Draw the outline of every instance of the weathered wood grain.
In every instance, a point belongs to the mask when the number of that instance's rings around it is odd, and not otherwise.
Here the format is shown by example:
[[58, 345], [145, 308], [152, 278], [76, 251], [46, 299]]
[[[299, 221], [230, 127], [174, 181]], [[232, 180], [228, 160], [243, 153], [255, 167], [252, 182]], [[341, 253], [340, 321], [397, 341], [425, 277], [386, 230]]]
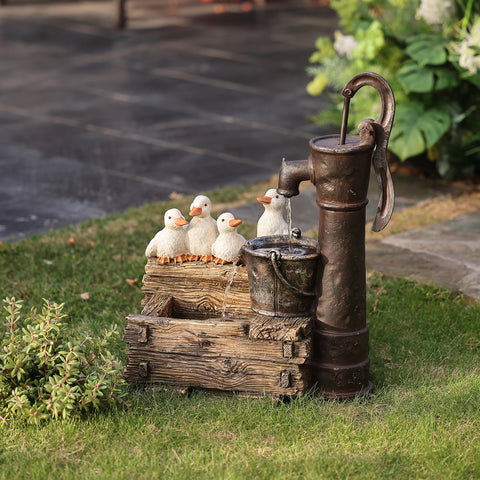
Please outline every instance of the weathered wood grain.
[[252, 315], [250, 323], [249, 334], [250, 338], [269, 340], [278, 340], [294, 342], [302, 340], [311, 337], [313, 329], [313, 317], [297, 317], [287, 318], [271, 317], [259, 315]]
[[[144, 358], [149, 358], [154, 352], [193, 356], [198, 357], [234, 357], [240, 359], [250, 359], [287, 364], [303, 364], [312, 356], [312, 343], [310, 338], [297, 338], [293, 341], [282, 339], [254, 339], [249, 334], [250, 326], [248, 320], [243, 321], [238, 319], [226, 320], [222, 319], [194, 320], [170, 318], [158, 318], [140, 315], [128, 315], [127, 320], [124, 341], [131, 346], [129, 353], [135, 346], [142, 350]], [[197, 360], [192, 358], [192, 363]]]
[[148, 315], [158, 317], [169, 317], [173, 316], [174, 312], [174, 301], [173, 296], [169, 295], [168, 296], [157, 292], [150, 296], [148, 300], [143, 305], [142, 315]]
[[258, 315], [251, 311], [247, 272], [245, 267], [238, 266], [229, 291], [224, 318], [222, 315], [225, 291], [232, 274], [233, 265], [219, 266], [211, 263], [191, 262], [182, 264], [160, 265], [155, 258], [149, 258], [146, 264], [142, 290], [144, 294], [142, 315], [128, 315], [124, 341], [130, 345], [124, 377], [129, 381], [152, 384], [161, 384], [182, 388], [193, 387], [219, 391], [246, 392], [255, 394], [294, 395], [303, 394], [310, 386], [310, 370], [308, 363], [312, 355], [312, 318], [277, 318]]
[[[153, 258], [149, 258], [146, 264], [142, 290], [145, 295], [143, 306], [152, 301], [152, 295], [174, 295], [175, 316], [189, 318], [193, 315], [197, 317], [208, 317], [222, 314], [226, 287], [229, 282], [232, 273], [233, 265], [216, 265], [212, 263], [190, 262], [173, 265], [161, 265]], [[252, 315], [251, 314], [247, 272], [245, 266], [238, 266], [228, 294], [226, 306], [226, 313], [233, 317], [240, 318]]]
[[[232, 264], [222, 265], [217, 265], [213, 263], [195, 262], [187, 262], [180, 264], [167, 264], [163, 265], [159, 264], [156, 258], [151, 257], [146, 260], [145, 273], [151, 276], [159, 276], [163, 278], [202, 278], [202, 281], [214, 283], [222, 283], [226, 285], [233, 267], [234, 268]], [[242, 283], [247, 280], [247, 272], [245, 266], [238, 266], [235, 274], [234, 283]]]
[[197, 387], [209, 389], [290, 395], [304, 394], [309, 387], [308, 370], [302, 365], [284, 365], [271, 362], [264, 362], [226, 357], [222, 358], [211, 358], [199, 357], [192, 361], [192, 357], [156, 352], [152, 352], [146, 364], [142, 353], [134, 349], [130, 351], [124, 375], [126, 380], [142, 383], [164, 383], [177, 386], [192, 387]]

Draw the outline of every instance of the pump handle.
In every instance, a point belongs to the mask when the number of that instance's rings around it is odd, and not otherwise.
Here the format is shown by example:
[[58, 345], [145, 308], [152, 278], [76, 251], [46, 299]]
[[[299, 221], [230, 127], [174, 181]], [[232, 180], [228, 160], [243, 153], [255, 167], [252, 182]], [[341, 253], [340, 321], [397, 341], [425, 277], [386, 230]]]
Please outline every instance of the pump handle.
[[[381, 101], [381, 111], [379, 116], [372, 124], [374, 128], [376, 145], [372, 160], [380, 192], [379, 202], [376, 215], [372, 225], [372, 230], [376, 232], [381, 231], [388, 223], [391, 217], [394, 206], [394, 194], [393, 183], [387, 159], [387, 150], [389, 138], [395, 114], [395, 100], [393, 92], [388, 82], [378, 74], [370, 72], [365, 72], [357, 75], [350, 80], [343, 89], [342, 94], [345, 98], [345, 103], [348, 115], [348, 105], [350, 100], [360, 88], [366, 85], [375, 88], [379, 93]], [[342, 122], [342, 130], [344, 130], [346, 118]]]

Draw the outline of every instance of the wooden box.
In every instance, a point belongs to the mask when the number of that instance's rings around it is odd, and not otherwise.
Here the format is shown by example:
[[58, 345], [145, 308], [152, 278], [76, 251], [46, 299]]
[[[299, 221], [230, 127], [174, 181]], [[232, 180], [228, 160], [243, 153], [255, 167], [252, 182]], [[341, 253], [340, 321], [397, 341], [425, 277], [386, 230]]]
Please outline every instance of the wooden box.
[[128, 381], [144, 383], [163, 384], [179, 387], [193, 387], [225, 391], [281, 395], [301, 395], [311, 387], [309, 371], [307, 363], [312, 354], [312, 337], [313, 319], [304, 317], [283, 319], [258, 315], [251, 310], [246, 269], [242, 266], [238, 267], [228, 292], [227, 302], [224, 309], [225, 291], [232, 276], [233, 265], [221, 266], [194, 262], [172, 265], [161, 265], [153, 258], [149, 258], [146, 265], [142, 289], [145, 295], [142, 314], [128, 316], [124, 340], [129, 346], [125, 377]]

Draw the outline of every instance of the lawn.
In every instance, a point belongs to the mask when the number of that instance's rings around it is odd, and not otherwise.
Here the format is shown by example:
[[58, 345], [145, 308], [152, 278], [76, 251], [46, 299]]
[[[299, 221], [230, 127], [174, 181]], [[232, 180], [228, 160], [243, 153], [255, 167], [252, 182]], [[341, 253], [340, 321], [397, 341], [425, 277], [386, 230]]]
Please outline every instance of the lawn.
[[[371, 378], [376, 388], [372, 396], [347, 402], [326, 401], [311, 395], [281, 403], [267, 397], [254, 399], [237, 396], [212, 396], [198, 390], [187, 396], [130, 385], [126, 397], [127, 405], [82, 417], [35, 426], [13, 421], [0, 428], [0, 479], [27, 478], [64, 479], [121, 478], [183, 478], [255, 479], [259, 478], [358, 479], [413, 478], [417, 479], [480, 478], [480, 365], [480, 304], [434, 287], [368, 273], [368, 324], [370, 328]], [[145, 261], [143, 254], [146, 244], [162, 224], [163, 211], [176, 205], [185, 213], [192, 198], [181, 198], [167, 203], [152, 204], [117, 215], [18, 242], [0, 244], [0, 295], [25, 299], [25, 308], [41, 304], [42, 297], [64, 303], [72, 333], [80, 331], [100, 332], [116, 323], [123, 334], [126, 314], [140, 312], [141, 282]], [[251, 199], [264, 191], [264, 186], [209, 192], [220, 210]], [[119, 338], [112, 348], [125, 363], [127, 347]], [[254, 225], [242, 225], [244, 236], [253, 237]]]

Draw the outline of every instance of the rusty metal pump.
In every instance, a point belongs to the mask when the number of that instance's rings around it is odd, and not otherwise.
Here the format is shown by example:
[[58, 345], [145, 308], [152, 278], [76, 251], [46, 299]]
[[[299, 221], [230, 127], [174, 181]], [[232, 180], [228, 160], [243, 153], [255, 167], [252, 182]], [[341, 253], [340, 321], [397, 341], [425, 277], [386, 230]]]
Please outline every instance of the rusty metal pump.
[[[283, 161], [279, 175], [278, 192], [288, 198], [299, 194], [299, 182], [309, 180], [316, 186], [317, 202], [320, 210], [318, 240], [321, 250], [321, 259], [318, 263], [315, 288], [316, 304], [312, 373], [317, 389], [327, 397], [349, 398], [366, 393], [373, 388], [369, 378], [369, 333], [366, 321], [365, 229], [367, 196], [371, 164], [373, 164], [380, 190], [380, 198], [372, 229], [379, 232], [386, 226], [393, 212], [394, 200], [393, 184], [387, 160], [387, 147], [395, 111], [395, 99], [391, 88], [387, 81], [377, 74], [368, 72], [357, 75], [348, 82], [342, 93], [345, 99], [342, 123], [340, 135], [330, 135], [313, 138], [309, 143], [311, 153], [307, 160]], [[367, 119], [360, 123], [358, 136], [346, 134], [350, 100], [362, 86], [372, 86], [379, 92], [381, 101], [381, 112], [377, 120]]]

